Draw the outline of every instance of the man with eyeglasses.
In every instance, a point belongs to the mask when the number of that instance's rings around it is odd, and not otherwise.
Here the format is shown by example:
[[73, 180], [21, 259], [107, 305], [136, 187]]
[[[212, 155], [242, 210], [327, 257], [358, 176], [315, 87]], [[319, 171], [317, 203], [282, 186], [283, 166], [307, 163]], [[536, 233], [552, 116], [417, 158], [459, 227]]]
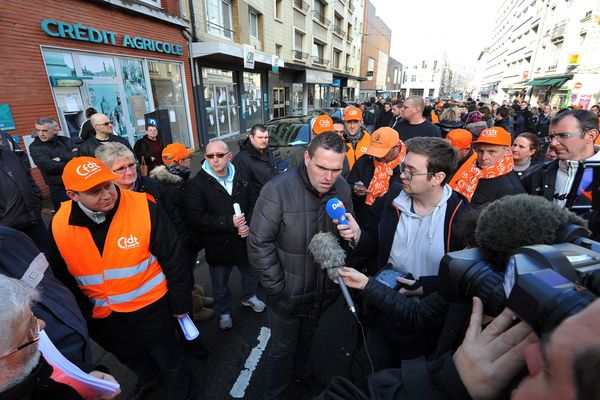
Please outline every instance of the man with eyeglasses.
[[[229, 276], [236, 265], [242, 277], [243, 289], [241, 305], [252, 308], [255, 312], [264, 312], [265, 304], [256, 296], [258, 288], [258, 277], [248, 260], [246, 245], [246, 238], [249, 233], [249, 225], [255, 201], [255, 193], [244, 170], [239, 170], [231, 163], [232, 155], [226, 143], [220, 140], [213, 140], [206, 146], [205, 157], [201, 170], [188, 182], [185, 190], [186, 216], [190, 228], [202, 237], [213, 288], [214, 308], [219, 316], [219, 326], [222, 331], [233, 328], [231, 294], [229, 287]], [[241, 212], [236, 212], [233, 204], [238, 204]]]
[[[405, 142], [407, 155], [399, 166], [401, 183], [391, 183], [389, 189], [383, 198], [380, 207], [372, 208], [369, 225], [361, 233], [355, 252], [356, 256], [376, 258], [379, 269], [389, 263], [401, 270], [412, 274], [416, 281], [403, 280], [411, 290], [400, 289], [409, 296], [420, 296], [429, 294], [436, 290], [437, 274], [441, 258], [447, 252], [463, 249], [458, 230], [463, 217], [471, 208], [466, 198], [451, 189], [448, 183], [456, 168], [458, 161], [458, 154], [447, 141], [440, 138], [416, 137]], [[376, 371], [393, 366], [400, 360], [418, 357], [430, 351], [434, 341], [431, 332], [392, 326], [384, 315], [375, 320], [375, 326], [368, 338], [368, 344]], [[350, 226], [357, 223], [349, 216]]]
[[402, 108], [401, 106], [402, 112], [403, 120], [397, 123], [394, 128], [399, 132], [401, 140], [406, 141], [414, 137], [441, 137], [440, 129], [432, 123], [426, 120], [423, 116], [423, 111], [425, 107], [424, 99], [420, 96], [409, 96], [403, 103]]
[[68, 200], [61, 177], [65, 164], [78, 154], [77, 148], [68, 137], [58, 135], [58, 127], [55, 121], [51, 118], [38, 118], [35, 123], [35, 130], [36, 136], [29, 148], [31, 157], [42, 174], [44, 181], [49, 188], [51, 200], [55, 211], [60, 207], [60, 203]]
[[87, 156], [94, 157], [96, 148], [107, 142], [120, 142], [133, 151], [127, 139], [113, 134], [113, 124], [107, 116], [100, 113], [96, 113], [90, 117], [90, 121], [95, 131], [95, 135], [91, 136], [82, 143], [79, 147], [79, 156]]
[[192, 309], [191, 281], [189, 271], [189, 260], [176, 231], [166, 214], [160, 210], [154, 199], [142, 193], [119, 189], [113, 182], [120, 177], [95, 157], [74, 157], [64, 168], [63, 179], [70, 201], [63, 203], [50, 223], [51, 237], [49, 261], [56, 276], [73, 293], [88, 324], [90, 336], [132, 370], [139, 378], [132, 398], [140, 399], [147, 395], [158, 385], [161, 372], [165, 375], [170, 399], [195, 399], [198, 391], [182, 348], [175, 335], [177, 320], [185, 317]]
[[[0, 274], [0, 291], [3, 297], [3, 306], [0, 312], [1, 323], [0, 328], [0, 365], [0, 399], [24, 399], [35, 400], [56, 399], [67, 400], [83, 398], [71, 386], [51, 380], [52, 368], [38, 350], [38, 344], [40, 333], [46, 326], [43, 320], [36, 318], [31, 309], [34, 303], [39, 299], [40, 295], [36, 290], [15, 279]], [[111, 375], [94, 370], [89, 373], [96, 378], [117, 383]], [[120, 394], [120, 389], [115, 393], [100, 397], [101, 400], [109, 400], [116, 397]]]
[[[594, 146], [594, 141], [599, 135], [598, 117], [593, 113], [586, 110], [567, 110], [558, 114], [551, 122], [548, 135], [544, 138], [549, 144], [550, 149], [556, 154], [557, 159], [547, 163], [541, 164], [533, 169], [522, 178], [523, 185], [529, 194], [540, 195], [561, 205], [565, 205], [569, 193], [580, 161], [587, 160], [600, 160], [600, 152], [597, 152]], [[580, 196], [576, 203], [587, 201], [585, 196]]]

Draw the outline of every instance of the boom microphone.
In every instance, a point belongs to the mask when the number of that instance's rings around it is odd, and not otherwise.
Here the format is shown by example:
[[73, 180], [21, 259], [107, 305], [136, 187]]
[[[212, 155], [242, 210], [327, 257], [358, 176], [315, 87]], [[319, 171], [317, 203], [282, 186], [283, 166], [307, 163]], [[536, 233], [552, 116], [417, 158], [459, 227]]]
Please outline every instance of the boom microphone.
[[320, 264], [322, 269], [326, 269], [330, 279], [337, 280], [348, 307], [351, 312], [356, 316], [356, 309], [347, 287], [344, 281], [339, 275], [338, 268], [345, 265], [345, 252], [341, 247], [336, 237], [330, 232], [316, 234], [311, 240], [309, 244], [308, 249], [316, 262]]
[[335, 198], [331, 198], [326, 204], [326, 211], [329, 216], [333, 219], [337, 219], [340, 225], [348, 225], [348, 221], [345, 216], [346, 210], [344, 205], [339, 199]]

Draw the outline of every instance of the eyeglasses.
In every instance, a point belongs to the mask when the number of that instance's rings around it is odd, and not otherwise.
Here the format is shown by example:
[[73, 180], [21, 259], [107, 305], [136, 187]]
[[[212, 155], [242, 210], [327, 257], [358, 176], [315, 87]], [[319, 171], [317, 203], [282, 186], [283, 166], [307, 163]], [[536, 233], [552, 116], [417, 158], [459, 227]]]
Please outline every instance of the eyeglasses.
[[573, 132], [559, 133], [551, 135], [549, 135], [544, 138], [545, 142], [550, 143], [551, 143], [553, 139], [556, 139], [560, 141], [579, 135], [581, 135], [585, 132], [579, 131], [577, 132]]
[[4, 359], [17, 352], [25, 348], [38, 341], [39, 339], [40, 328], [39, 321], [32, 313], [31, 316], [30, 329], [29, 327], [28, 338], [31, 339], [24, 343], [19, 345], [15, 348], [6, 354], [0, 357], [0, 360]]
[[406, 165], [403, 162], [399, 164], [399, 168], [400, 174], [404, 174], [408, 180], [413, 180], [411, 179], [415, 176], [425, 175], [429, 176], [434, 174], [429, 172], [425, 173], [421, 173], [413, 172], [407, 169]]
[[123, 175], [129, 168], [130, 171], [134, 171], [137, 166], [137, 162], [133, 162], [129, 164], [120, 168], [113, 170], [113, 172], [119, 174], [119, 175]]
[[103, 123], [97, 124], [95, 125], [108, 126], [113, 124], [113, 122], [112, 121], [108, 121]]
[[216, 157], [216, 158], [220, 159], [226, 156], [226, 155], [230, 153], [228, 152], [224, 153], [219, 153], [209, 154], [205, 154], [205, 157], [208, 159], [212, 159]]

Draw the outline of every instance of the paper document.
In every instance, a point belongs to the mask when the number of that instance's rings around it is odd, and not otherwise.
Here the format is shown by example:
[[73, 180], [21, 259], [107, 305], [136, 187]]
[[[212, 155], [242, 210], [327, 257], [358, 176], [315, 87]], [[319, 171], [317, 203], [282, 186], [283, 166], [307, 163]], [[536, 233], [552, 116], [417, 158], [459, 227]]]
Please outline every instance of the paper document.
[[38, 347], [47, 362], [54, 367], [54, 372], [52, 376], [54, 380], [68, 385], [75, 389], [83, 398], [95, 397], [114, 393], [119, 390], [120, 385], [115, 383], [97, 378], [84, 372], [78, 367], [65, 358], [54, 345], [44, 331], [40, 331]]
[[187, 313], [184, 318], [178, 319], [178, 321], [184, 334], [186, 339], [189, 341], [193, 340], [199, 336], [199, 331]]

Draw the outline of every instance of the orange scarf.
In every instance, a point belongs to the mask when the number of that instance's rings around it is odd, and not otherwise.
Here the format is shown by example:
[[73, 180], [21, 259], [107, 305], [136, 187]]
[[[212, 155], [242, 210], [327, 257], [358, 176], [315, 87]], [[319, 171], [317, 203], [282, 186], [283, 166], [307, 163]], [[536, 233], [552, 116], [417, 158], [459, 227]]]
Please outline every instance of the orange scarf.
[[393, 174], [393, 169], [399, 165], [406, 155], [406, 148], [403, 142], [401, 140], [400, 143], [401, 150], [396, 159], [386, 163], [377, 161], [373, 157], [373, 160], [375, 167], [374, 173], [368, 188], [369, 191], [365, 200], [365, 204], [372, 205], [376, 199], [384, 195], [388, 191], [390, 178]]
[[448, 183], [453, 190], [456, 190], [456, 187], [458, 183], [464, 172], [470, 170], [475, 163], [477, 158], [477, 153], [476, 154], [473, 150], [473, 153], [461, 166], [455, 173], [452, 178]]
[[475, 162], [470, 170], [465, 171], [459, 179], [454, 190], [462, 194], [470, 201], [472, 198], [475, 191], [476, 191], [479, 179], [489, 179], [501, 176], [513, 171], [514, 167], [513, 155], [509, 152], [507, 152], [501, 161], [497, 165], [484, 169], [479, 168]]

